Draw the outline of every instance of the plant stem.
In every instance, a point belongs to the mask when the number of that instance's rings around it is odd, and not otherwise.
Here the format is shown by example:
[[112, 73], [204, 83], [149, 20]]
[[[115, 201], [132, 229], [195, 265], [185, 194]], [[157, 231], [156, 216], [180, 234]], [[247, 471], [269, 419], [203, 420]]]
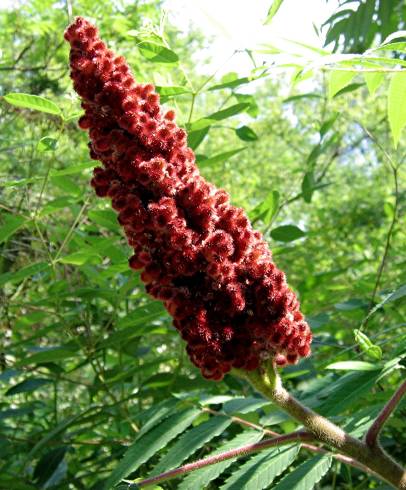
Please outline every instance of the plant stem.
[[[302, 448], [315, 453], [328, 455], [345, 464], [350, 465], [366, 473], [374, 474], [374, 475], [380, 477], [377, 475], [369, 468], [350, 457], [337, 453], [331, 452], [321, 447], [315, 446], [314, 444], [302, 443]], [[229, 415], [225, 413], [216, 411], [206, 407], [201, 411], [217, 416], [225, 416], [229, 417], [232, 421], [259, 431], [267, 435], [275, 437], [279, 437], [281, 434], [278, 433], [260, 425], [255, 424], [239, 417]]]
[[368, 431], [365, 438], [366, 444], [372, 448], [378, 445], [379, 441], [378, 437], [384, 425], [389, 417], [393, 412], [405, 393], [406, 393], [406, 379], [396, 391], [394, 394], [381, 411]]
[[406, 471], [395, 461], [378, 445], [371, 448], [365, 443], [353, 437], [324, 417], [305, 406], [292, 396], [282, 385], [274, 366], [270, 363], [270, 372], [260, 369], [251, 372], [236, 370], [236, 373], [250, 382], [254, 388], [268, 398], [298, 421], [320, 442], [324, 443], [366, 466], [395, 488], [406, 489]]
[[275, 446], [279, 446], [295, 442], [299, 442], [308, 440], [312, 440], [314, 436], [304, 431], [298, 431], [290, 434], [264, 440], [258, 443], [251, 444], [202, 459], [182, 466], [153, 477], [138, 481], [136, 483], [138, 487], [143, 487], [148, 485], [155, 484], [180, 476], [192, 471], [233, 458], [253, 453]]

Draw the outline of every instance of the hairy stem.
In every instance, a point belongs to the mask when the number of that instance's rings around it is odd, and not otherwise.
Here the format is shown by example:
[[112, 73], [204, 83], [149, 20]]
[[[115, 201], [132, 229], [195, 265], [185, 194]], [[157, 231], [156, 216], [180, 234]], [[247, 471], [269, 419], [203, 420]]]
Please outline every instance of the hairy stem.
[[384, 407], [377, 417], [372, 425], [369, 429], [366, 435], [365, 440], [367, 445], [372, 448], [378, 445], [378, 440], [379, 434], [387, 420], [393, 412], [405, 393], [406, 393], [406, 380], [405, 380]]
[[258, 443], [251, 444], [202, 459], [182, 466], [153, 477], [138, 481], [136, 483], [138, 487], [143, 487], [148, 485], [160, 483], [167, 480], [183, 475], [186, 473], [233, 458], [253, 453], [275, 446], [279, 446], [291, 443], [305, 441], [314, 439], [313, 435], [304, 431], [298, 431], [286, 435], [264, 440]]
[[[302, 448], [315, 453], [328, 455], [343, 463], [354, 467], [366, 473], [374, 474], [376, 476], [380, 477], [374, 473], [374, 471], [350, 457], [337, 453], [330, 452], [330, 451], [316, 445], [303, 442], [301, 445]], [[235, 423], [252, 428], [272, 437], [279, 437], [281, 434], [260, 425], [255, 424], [239, 417], [234, 416], [230, 416], [224, 413], [213, 410], [205, 407], [202, 411], [217, 416], [227, 416]]]
[[254, 388], [268, 398], [302, 424], [314, 437], [318, 441], [324, 443], [366, 466], [395, 488], [406, 489], [406, 471], [384, 451], [378, 444], [372, 448], [365, 443], [353, 437], [324, 417], [318, 414], [298, 401], [283, 387], [279, 377], [272, 363], [270, 372], [260, 369], [249, 372], [239, 370], [237, 374], [248, 380]]

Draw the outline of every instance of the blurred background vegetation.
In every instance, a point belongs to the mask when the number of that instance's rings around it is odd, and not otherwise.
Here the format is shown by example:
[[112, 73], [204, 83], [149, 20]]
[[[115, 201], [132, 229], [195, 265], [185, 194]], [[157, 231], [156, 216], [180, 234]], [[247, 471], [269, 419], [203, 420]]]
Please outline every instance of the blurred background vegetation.
[[[406, 348], [405, 309], [406, 283], [405, 172], [403, 164], [406, 148], [404, 137], [394, 150], [387, 114], [387, 72], [373, 96], [361, 74], [332, 92], [329, 70], [317, 69], [300, 79], [298, 67], [277, 67], [270, 58], [271, 48], [245, 52], [253, 69], [246, 73], [227, 73], [220, 76], [208, 70], [207, 47], [212, 42], [198, 27], [171, 24], [164, 15], [164, 2], [156, 1], [29, 0], [0, 7], [0, 96], [18, 92], [45, 97], [56, 105], [42, 113], [0, 99], [0, 489], [100, 489], [130, 446], [132, 452], [131, 478], [149, 476], [156, 466], [161, 472], [225, 447], [264, 436], [261, 430], [249, 430], [231, 416], [285, 433], [295, 424], [231, 375], [219, 383], [205, 381], [187, 359], [183, 344], [162, 306], [145, 295], [139, 276], [128, 268], [129, 249], [107, 201], [95, 198], [89, 184], [93, 164], [88, 157], [87, 135], [76, 127], [81, 108], [69, 80], [68, 49], [62, 34], [70, 18], [80, 14], [95, 22], [108, 46], [127, 57], [138, 81], [156, 83], [164, 104], [177, 110], [178, 123], [189, 128], [189, 144], [194, 148], [203, 175], [230, 192], [234, 204], [244, 207], [271, 245], [276, 263], [286, 274], [314, 331], [313, 357], [283, 371], [285, 382], [302, 400], [360, 436], [404, 375]], [[319, 29], [328, 49], [337, 53], [361, 53], [383, 42], [388, 35], [405, 27], [406, 3], [399, 0], [341, 1], [338, 10]], [[265, 472], [275, 454], [271, 452], [263, 460], [243, 458], [213, 472], [164, 483], [163, 488], [257, 489], [283, 486], [283, 473], [292, 462], [282, 465], [275, 481]], [[291, 471], [297, 471], [297, 488], [343, 489], [388, 488], [376, 479], [328, 458], [318, 473], [303, 484], [299, 471], [313, 455], [301, 450]], [[406, 407], [404, 402], [385, 430], [383, 443], [389, 452], [405, 463]], [[157, 43], [159, 54], [140, 48], [140, 40]], [[404, 54], [388, 50], [385, 59], [403, 61]], [[214, 114], [209, 125], [200, 130], [196, 121]], [[325, 369], [335, 362], [344, 362], [336, 369]]]

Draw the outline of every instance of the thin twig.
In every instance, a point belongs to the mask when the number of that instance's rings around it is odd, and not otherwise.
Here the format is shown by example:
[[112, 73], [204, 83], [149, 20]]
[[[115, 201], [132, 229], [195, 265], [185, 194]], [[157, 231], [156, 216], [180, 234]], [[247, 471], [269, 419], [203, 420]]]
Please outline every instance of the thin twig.
[[378, 444], [379, 440], [379, 434], [387, 420], [393, 412], [400, 401], [406, 392], [406, 379], [396, 391], [394, 394], [384, 407], [377, 417], [365, 436], [365, 440], [368, 446], [374, 447]]
[[274, 446], [279, 446], [295, 442], [299, 442], [313, 439], [314, 437], [307, 432], [302, 431], [298, 431], [290, 434], [264, 440], [258, 443], [251, 444], [202, 459], [182, 466], [153, 477], [145, 479], [137, 483], [137, 487], [143, 487], [149, 485], [159, 483], [171, 479], [189, 472], [233, 458], [254, 453]]
[[[397, 221], [397, 217], [399, 201], [398, 167], [387, 152], [369, 130], [360, 123], [358, 123], [359, 125], [371, 140], [381, 151], [385, 157], [388, 163], [392, 173], [394, 182], [394, 189], [395, 199], [392, 219], [386, 236], [384, 252], [378, 268], [377, 275], [372, 295], [371, 296], [371, 303], [370, 308], [373, 308], [375, 302], [375, 298], [378, 290], [386, 263], [391, 243], [392, 234]], [[364, 328], [367, 325], [368, 317], [363, 323]]]

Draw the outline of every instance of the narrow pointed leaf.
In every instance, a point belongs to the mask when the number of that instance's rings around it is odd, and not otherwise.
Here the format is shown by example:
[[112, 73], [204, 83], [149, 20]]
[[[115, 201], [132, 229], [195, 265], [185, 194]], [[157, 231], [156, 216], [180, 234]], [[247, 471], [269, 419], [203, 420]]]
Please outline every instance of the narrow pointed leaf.
[[[205, 467], [193, 472], [188, 475], [179, 486], [178, 490], [203, 489], [213, 480], [222, 474], [237, 458], [237, 457]], [[248, 444], [253, 444], [260, 441], [262, 437], [262, 433], [258, 431], [246, 430], [231, 440], [220, 446], [216, 450], [209, 454], [209, 456], [217, 455], [230, 450], [242, 447]]]
[[314, 487], [323, 477], [328, 471], [331, 465], [331, 457], [325, 456], [316, 456], [303, 463], [277, 483], [277, 485], [273, 487], [273, 490], [312, 490]]
[[215, 437], [223, 433], [226, 428], [230, 425], [232, 421], [230, 418], [223, 416], [215, 416], [210, 419], [191, 429], [180, 437], [178, 441], [170, 448], [168, 452], [154, 469], [150, 476], [162, 473], [178, 466], [198, 449]]
[[4, 96], [4, 98], [8, 103], [17, 107], [26, 108], [55, 115], [61, 116], [62, 114], [60, 108], [53, 102], [45, 98], [40, 96], [22, 93], [9, 93]]
[[269, 449], [271, 450], [262, 451], [241, 466], [230, 477], [221, 488], [221, 490], [261, 490], [267, 488], [277, 476], [284, 472], [294, 461], [299, 451], [299, 446], [298, 445]]
[[111, 489], [124, 478], [136, 470], [145, 462], [173, 439], [187, 428], [199, 414], [199, 410], [193, 408], [184, 411], [178, 412], [150, 431], [132, 445], [126, 452], [123, 458], [118, 465], [113, 471], [105, 483], [105, 489]]
[[406, 98], [406, 71], [393, 74], [390, 83], [388, 93], [388, 117], [394, 143], [395, 148], [396, 148], [400, 139], [401, 132], [406, 124], [406, 106], [405, 102]]

